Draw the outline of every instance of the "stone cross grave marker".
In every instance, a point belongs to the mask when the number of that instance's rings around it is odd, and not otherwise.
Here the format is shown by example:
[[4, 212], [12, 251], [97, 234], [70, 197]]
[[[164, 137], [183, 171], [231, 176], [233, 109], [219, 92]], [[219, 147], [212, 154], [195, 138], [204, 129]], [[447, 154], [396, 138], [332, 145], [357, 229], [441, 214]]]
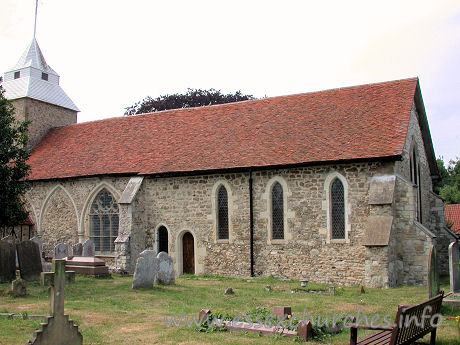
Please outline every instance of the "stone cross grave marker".
[[156, 250], [145, 250], [141, 252], [137, 260], [134, 274], [132, 287], [133, 289], [142, 288], [153, 288], [154, 281], [157, 277], [159, 268], [159, 260], [156, 256]]
[[428, 262], [428, 288], [429, 298], [435, 297], [435, 296], [439, 294], [440, 284], [438, 267], [437, 262], [437, 257], [436, 248], [433, 246], [431, 246], [429, 251]]
[[81, 257], [83, 253], [83, 245], [80, 243], [78, 243], [72, 246], [72, 256], [75, 257]]
[[46, 322], [41, 324], [39, 330], [34, 331], [34, 337], [27, 343], [35, 345], [80, 345], [84, 342], [81, 334], [78, 330], [78, 326], [74, 324], [72, 320], [69, 320], [69, 316], [64, 314], [64, 295], [66, 276], [69, 272], [65, 272], [65, 260], [53, 259], [53, 272], [43, 272], [41, 275], [41, 285], [50, 285], [51, 316], [47, 317]]
[[161, 284], [167, 285], [171, 285], [175, 284], [175, 275], [173, 261], [168, 255], [166, 252], [160, 252], [157, 257], [158, 259], [158, 283]]
[[67, 245], [63, 243], [60, 243], [56, 245], [54, 249], [54, 258], [57, 259], [63, 259], [68, 257], [68, 247]]
[[460, 264], [459, 253], [459, 247], [457, 242], [452, 242], [449, 246], [449, 266], [450, 284], [450, 288], [451, 292], [456, 293], [460, 293], [460, 269], [459, 262]]
[[16, 254], [15, 250], [14, 245], [7, 241], [1, 240], [0, 243], [0, 283], [10, 282], [16, 278]]
[[16, 244], [16, 248], [19, 261], [19, 265], [21, 278], [27, 281], [39, 280], [42, 272], [42, 265], [39, 247], [39, 245], [33, 241], [29, 240], [26, 240]]
[[86, 240], [83, 244], [82, 255], [84, 257], [94, 257], [95, 255], [95, 247], [94, 242], [90, 240]]

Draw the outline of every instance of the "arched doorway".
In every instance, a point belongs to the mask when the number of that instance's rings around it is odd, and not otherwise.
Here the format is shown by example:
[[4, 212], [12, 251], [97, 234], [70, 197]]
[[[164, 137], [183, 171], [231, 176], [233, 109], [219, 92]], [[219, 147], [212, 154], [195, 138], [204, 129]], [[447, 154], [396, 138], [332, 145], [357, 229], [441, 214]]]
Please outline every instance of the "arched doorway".
[[158, 229], [158, 252], [163, 252], [161, 251], [168, 253], [168, 232], [165, 226], [160, 226]]
[[190, 232], [186, 232], [183, 236], [182, 240], [183, 258], [183, 273], [186, 274], [195, 274], [195, 269], [194, 246], [194, 240], [193, 236]]

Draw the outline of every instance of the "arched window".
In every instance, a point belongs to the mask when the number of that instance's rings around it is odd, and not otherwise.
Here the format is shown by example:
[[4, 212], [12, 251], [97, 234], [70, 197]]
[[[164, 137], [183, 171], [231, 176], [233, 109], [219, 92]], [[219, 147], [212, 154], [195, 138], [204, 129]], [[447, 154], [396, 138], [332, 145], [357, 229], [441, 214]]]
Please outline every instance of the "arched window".
[[228, 196], [226, 188], [222, 184], [219, 188], [217, 196], [217, 207], [218, 215], [217, 219], [218, 235], [218, 239], [229, 239], [229, 228], [228, 205]]
[[280, 183], [276, 182], [273, 186], [271, 193], [272, 209], [272, 239], [284, 239], [284, 202], [283, 189]]
[[164, 252], [168, 253], [168, 232], [165, 226], [160, 226], [158, 229], [158, 252]]
[[417, 154], [415, 146], [413, 147], [410, 157], [410, 180], [416, 187], [416, 201], [417, 209], [416, 218], [420, 223], [422, 220], [422, 197], [421, 182], [420, 165], [417, 158]]
[[101, 252], [114, 252], [114, 241], [118, 235], [119, 219], [119, 208], [112, 195], [106, 189], [102, 189], [97, 195], [93, 202], [89, 213], [90, 229], [90, 239], [94, 242], [96, 251]]
[[342, 182], [336, 177], [331, 186], [330, 197], [331, 203], [330, 207], [331, 213], [331, 227], [332, 231], [331, 236], [332, 239], [345, 239], [345, 206], [344, 187]]

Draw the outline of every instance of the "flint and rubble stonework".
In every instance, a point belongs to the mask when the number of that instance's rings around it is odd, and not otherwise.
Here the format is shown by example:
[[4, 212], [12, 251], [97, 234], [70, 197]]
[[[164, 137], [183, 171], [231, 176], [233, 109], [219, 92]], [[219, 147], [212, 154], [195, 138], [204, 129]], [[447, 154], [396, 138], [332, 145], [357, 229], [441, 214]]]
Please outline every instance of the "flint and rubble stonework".
[[[254, 233], [254, 245], [255, 271], [256, 275], [298, 279], [304, 278], [316, 282], [345, 285], [362, 284], [372, 287], [389, 287], [401, 285], [426, 284], [428, 249], [444, 236], [440, 202], [432, 192], [431, 179], [415, 108], [412, 112], [402, 162], [389, 161], [323, 165], [273, 170], [253, 171]], [[237, 173], [166, 177], [145, 176], [136, 195], [130, 202], [119, 204], [119, 232], [114, 253], [100, 253], [112, 268], [133, 272], [138, 255], [145, 249], [158, 250], [158, 227], [165, 226], [168, 231], [168, 254], [173, 258], [176, 274], [182, 273], [182, 237], [188, 231], [194, 236], [195, 273], [245, 277], [250, 275], [249, 171]], [[88, 211], [94, 198], [102, 188], [106, 188], [118, 201], [131, 177], [92, 177], [49, 181], [35, 181], [26, 197], [29, 211], [47, 248], [53, 248], [53, 243], [61, 242], [73, 244], [77, 241], [83, 242], [89, 238]], [[330, 240], [328, 234], [328, 181], [338, 173], [346, 182], [346, 205], [347, 241]], [[285, 212], [285, 240], [270, 240], [270, 208], [269, 185], [275, 180], [281, 182], [286, 201]], [[365, 246], [366, 227], [370, 216], [394, 217], [389, 245]], [[218, 240], [216, 234], [215, 191], [221, 183], [226, 186], [229, 198], [229, 240]], [[417, 190], [409, 180], [409, 155], [414, 144], [417, 148], [421, 172], [423, 229], [415, 224]], [[369, 202], [369, 191], [372, 178], [377, 176], [391, 177], [394, 181], [393, 200], [382, 203]]]
[[29, 126], [29, 147], [34, 148], [50, 128], [69, 125], [77, 122], [77, 112], [73, 110], [68, 109], [48, 103], [40, 101], [28, 97], [14, 100], [12, 102], [15, 109], [15, 117], [21, 121], [27, 120], [32, 122]]

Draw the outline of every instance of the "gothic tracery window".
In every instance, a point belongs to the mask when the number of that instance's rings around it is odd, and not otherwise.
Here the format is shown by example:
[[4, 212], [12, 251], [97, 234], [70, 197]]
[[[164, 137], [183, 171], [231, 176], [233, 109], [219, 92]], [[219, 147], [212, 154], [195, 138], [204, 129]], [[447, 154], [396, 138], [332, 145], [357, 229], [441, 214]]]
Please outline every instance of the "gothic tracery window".
[[272, 208], [272, 239], [284, 239], [284, 202], [283, 189], [280, 183], [276, 182], [273, 186], [271, 194]]
[[218, 233], [218, 239], [229, 239], [229, 230], [228, 207], [228, 194], [226, 189], [223, 185], [219, 187], [217, 198], [217, 207], [218, 215], [217, 219]]
[[331, 202], [331, 219], [332, 239], [345, 239], [345, 201], [344, 188], [343, 184], [337, 177], [333, 182], [331, 186], [330, 194]]
[[94, 242], [96, 251], [101, 252], [114, 252], [114, 241], [118, 235], [119, 217], [119, 208], [113, 196], [106, 189], [102, 189], [97, 195], [93, 202], [89, 213], [90, 229], [90, 239]]

